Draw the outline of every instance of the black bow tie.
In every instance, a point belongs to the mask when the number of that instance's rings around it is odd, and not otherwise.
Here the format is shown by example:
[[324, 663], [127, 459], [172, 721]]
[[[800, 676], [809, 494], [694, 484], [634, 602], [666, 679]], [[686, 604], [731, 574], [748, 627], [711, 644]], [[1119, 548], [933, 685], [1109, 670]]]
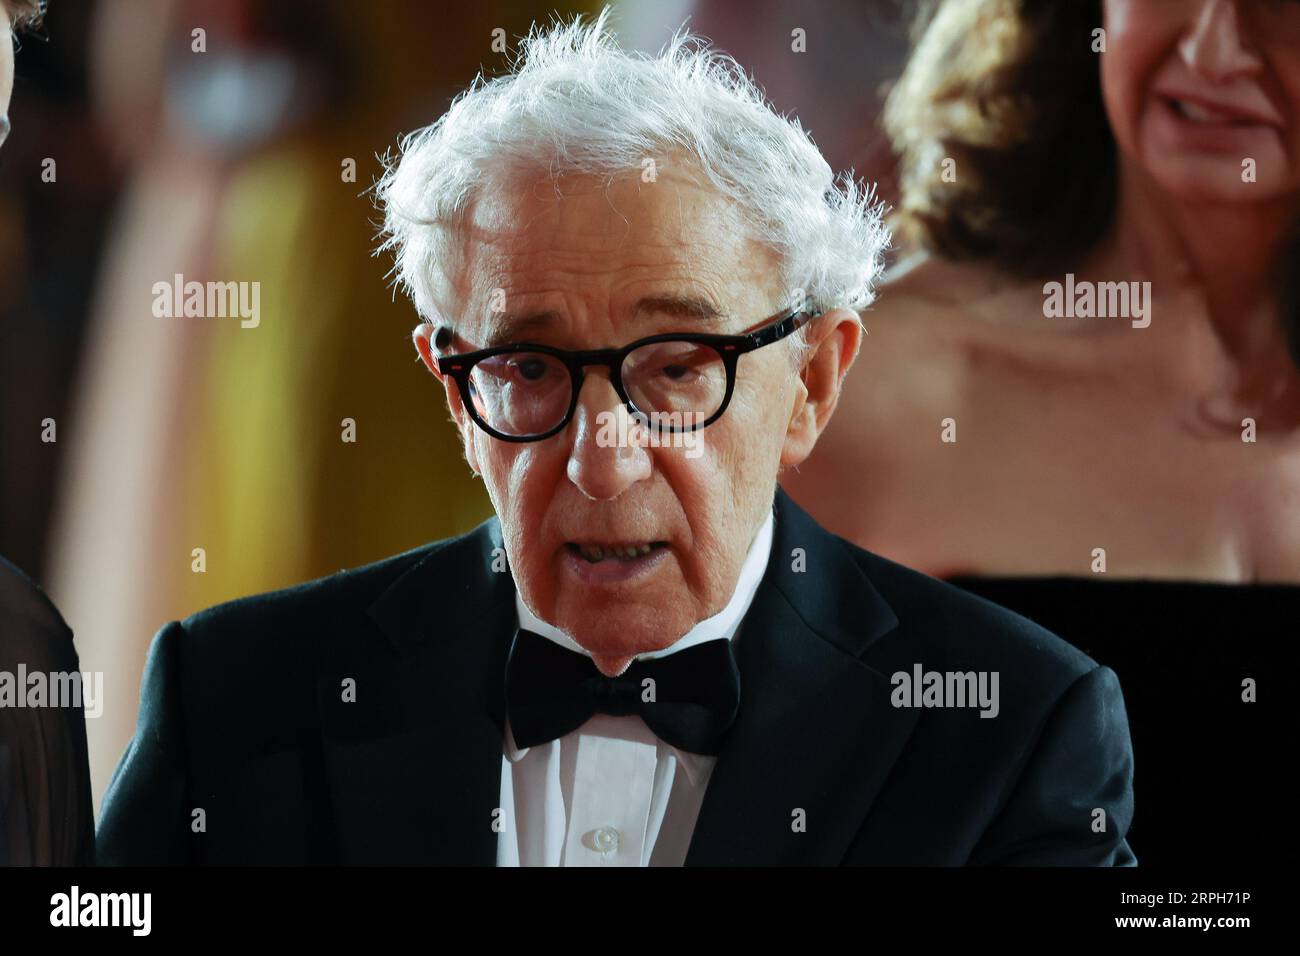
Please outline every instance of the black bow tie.
[[536, 633], [521, 629], [517, 632], [509, 654], [506, 671], [506, 696], [510, 726], [516, 745], [522, 749], [559, 738], [582, 725], [596, 713], [640, 716], [653, 733], [666, 743], [692, 753], [716, 755], [738, 711], [740, 695], [739, 675], [729, 639], [713, 639], [658, 659], [635, 661], [615, 679], [604, 676], [589, 657], [566, 649]]

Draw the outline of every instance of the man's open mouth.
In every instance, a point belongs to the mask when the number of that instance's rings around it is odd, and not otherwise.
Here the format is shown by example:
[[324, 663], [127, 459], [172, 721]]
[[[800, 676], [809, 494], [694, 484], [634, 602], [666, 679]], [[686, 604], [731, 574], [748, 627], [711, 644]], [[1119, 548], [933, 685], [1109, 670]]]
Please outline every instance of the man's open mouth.
[[663, 541], [637, 542], [611, 544], [603, 544], [568, 542], [565, 547], [571, 552], [589, 563], [599, 563], [606, 560], [631, 561], [650, 555], [657, 550], [669, 546]]

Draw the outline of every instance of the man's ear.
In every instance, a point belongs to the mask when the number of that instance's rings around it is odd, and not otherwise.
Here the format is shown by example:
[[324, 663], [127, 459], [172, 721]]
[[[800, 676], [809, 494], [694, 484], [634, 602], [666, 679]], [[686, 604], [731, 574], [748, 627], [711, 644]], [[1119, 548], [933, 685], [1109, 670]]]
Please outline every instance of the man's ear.
[[806, 326], [808, 347], [796, 389], [796, 396], [781, 455], [781, 466], [797, 466], [807, 459], [837, 406], [843, 380], [858, 353], [863, 332], [859, 315], [851, 309], [839, 308], [823, 314]]
[[432, 323], [422, 322], [412, 331], [412, 338], [420, 358], [433, 375], [438, 378], [444, 389], [449, 409], [460, 433], [467, 461], [475, 475], [482, 474], [476, 459], [476, 454], [472, 431], [474, 427], [464, 407], [459, 387], [453, 378], [439, 371], [432, 342], [433, 337], [437, 332], [439, 327]]

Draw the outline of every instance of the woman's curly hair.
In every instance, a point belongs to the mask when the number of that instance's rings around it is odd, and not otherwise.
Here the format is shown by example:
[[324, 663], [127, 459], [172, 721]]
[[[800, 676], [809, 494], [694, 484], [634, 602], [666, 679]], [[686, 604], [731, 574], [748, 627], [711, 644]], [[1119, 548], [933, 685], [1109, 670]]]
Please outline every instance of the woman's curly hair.
[[[915, 50], [886, 104], [884, 124], [900, 160], [902, 199], [897, 217], [902, 234], [944, 258], [992, 260], [1013, 274], [1034, 275], [1054, 272], [1097, 241], [1111, 220], [1116, 194], [1115, 146], [1102, 101], [1097, 55], [1092, 51], [1092, 31], [1101, 24], [1101, 0], [961, 0], [928, 5], [917, 22]], [[945, 160], [955, 160], [955, 177], [944, 177]]]

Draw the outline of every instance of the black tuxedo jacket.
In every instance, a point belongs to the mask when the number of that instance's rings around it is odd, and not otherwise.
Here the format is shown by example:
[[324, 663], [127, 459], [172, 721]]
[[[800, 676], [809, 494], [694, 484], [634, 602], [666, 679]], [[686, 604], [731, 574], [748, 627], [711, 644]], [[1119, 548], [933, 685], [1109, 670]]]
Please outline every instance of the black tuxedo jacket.
[[[1133, 865], [1125, 836], [1133, 812], [1131, 746], [1123, 701], [1115, 674], [1031, 622], [972, 595], [866, 552], [827, 532], [778, 491], [773, 556], [734, 645], [742, 682], [741, 707], [708, 783], [686, 864], [974, 864]], [[145, 671], [138, 727], [105, 796], [97, 838], [99, 862], [111, 864], [494, 864], [503, 736], [505, 660], [516, 622], [512, 577], [492, 568], [501, 528], [494, 518], [470, 533], [327, 578], [218, 606], [163, 627], [153, 639]], [[1000, 710], [991, 720], [974, 709], [894, 707], [891, 674], [923, 670], [999, 673]], [[344, 701], [347, 680], [355, 681], [355, 701]]]

